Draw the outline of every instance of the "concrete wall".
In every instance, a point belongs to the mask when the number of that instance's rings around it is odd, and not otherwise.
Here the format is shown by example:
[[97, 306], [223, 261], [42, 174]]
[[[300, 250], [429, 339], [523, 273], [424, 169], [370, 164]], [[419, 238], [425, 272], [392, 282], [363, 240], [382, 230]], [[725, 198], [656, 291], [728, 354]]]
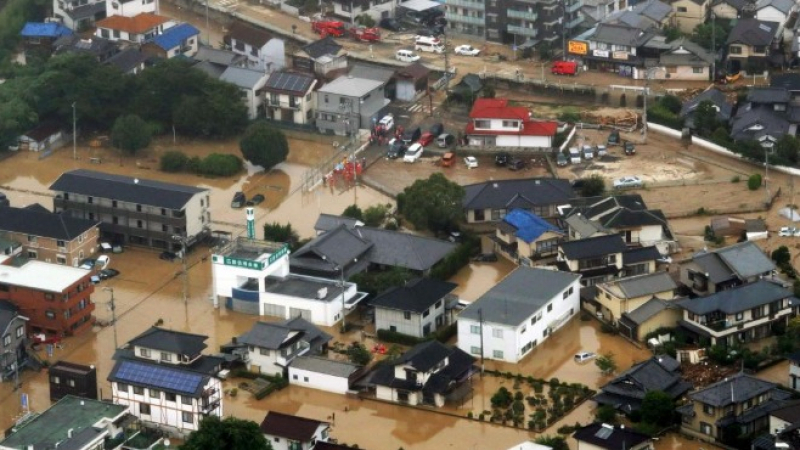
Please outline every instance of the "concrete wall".
[[289, 366], [288, 379], [290, 384], [311, 388], [344, 395], [349, 389], [349, 381], [347, 377], [343, 377], [301, 369]]

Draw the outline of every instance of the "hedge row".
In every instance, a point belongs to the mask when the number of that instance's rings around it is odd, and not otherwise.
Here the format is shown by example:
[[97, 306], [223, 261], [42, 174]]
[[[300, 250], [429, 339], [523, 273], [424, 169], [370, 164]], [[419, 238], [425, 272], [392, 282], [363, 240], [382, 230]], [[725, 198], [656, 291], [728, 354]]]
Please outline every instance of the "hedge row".
[[243, 166], [243, 160], [236, 155], [213, 153], [203, 158], [196, 156], [190, 157], [183, 152], [172, 150], [163, 154], [160, 159], [160, 167], [162, 171], [173, 173], [182, 172], [189, 172], [209, 176], [231, 176], [241, 171]]

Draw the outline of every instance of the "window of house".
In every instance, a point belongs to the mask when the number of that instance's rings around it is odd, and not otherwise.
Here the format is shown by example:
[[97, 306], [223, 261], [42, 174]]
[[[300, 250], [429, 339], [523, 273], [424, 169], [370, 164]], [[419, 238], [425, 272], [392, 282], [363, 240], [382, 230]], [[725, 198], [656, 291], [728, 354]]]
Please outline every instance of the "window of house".
[[141, 220], [137, 220], [137, 227], [139, 228], [143, 228], [143, 221]]
[[70, 387], [75, 387], [76, 383], [75, 384], [75, 380], [70, 378], [71, 379], [67, 379], [67, 385]]
[[142, 206], [141, 204], [137, 204], [136, 207], [136, 211], [138, 212], [142, 212]]
[[144, 403], [140, 403], [139, 406], [139, 410], [140, 414], [146, 415], [150, 415], [151, 413], [151, 409], [149, 404]]
[[570, 287], [568, 291], [568, 294], [571, 295], [574, 293], [574, 287]]
[[11, 343], [11, 336], [9, 335], [7, 335], [3, 337], [3, 345], [5, 346], [9, 346]]
[[140, 356], [149, 358], [150, 356], [150, 350], [146, 348], [140, 348], [139, 351]]
[[58, 376], [52, 376], [51, 379], [50, 379], [53, 384], [60, 384], [60, 377]]
[[736, 321], [740, 321], [744, 319], [743, 318], [744, 314], [742, 312], [735, 314], [735, 319]]
[[526, 332], [527, 328], [525, 325], [523, 325], [520, 332], [522, 334]]
[[436, 302], [434, 306], [434, 309], [438, 309], [441, 308], [443, 302], [441, 301], [443, 300], [440, 300]]
[[28, 250], [27, 253], [28, 258], [31, 259], [38, 259], [38, 254], [36, 251], [32, 250]]
[[714, 415], [715, 413], [715, 407], [707, 404], [703, 404], [703, 412], [708, 415]]
[[494, 350], [493, 353], [493, 357], [496, 359], [503, 359], [503, 355], [504, 355], [503, 351], [499, 350]]
[[492, 330], [492, 335], [494, 338], [498, 338], [502, 339], [503, 337], [503, 331], [504, 330], [495, 328], [495, 329]]
[[553, 307], [552, 304], [548, 304], [547, 308], [547, 312], [551, 312]]
[[162, 224], [162, 232], [168, 232], [168, 228], [169, 229], [168, 225], [164, 224]]
[[112, 216], [112, 223], [115, 224], [119, 224], [119, 218], [116, 216]]
[[754, 53], [765, 53], [766, 51], [766, 46], [754, 46], [753, 49]]
[[24, 326], [18, 326], [16, 330], [16, 337], [19, 338], [23, 337], [24, 333]]
[[94, 213], [88, 213], [88, 219], [90, 220], [94, 220], [95, 218], [95, 217]]
[[532, 317], [530, 321], [531, 325], [534, 325], [537, 321], [537, 317], [535, 316], [533, 317]]
[[262, 355], [269, 355], [269, 350], [265, 348], [259, 348], [259, 353]]
[[66, 242], [63, 240], [57, 240], [57, 246], [60, 247], [64, 247], [66, 246]]
[[693, 68], [693, 73], [696, 74], [702, 74], [704, 71], [705, 70], [701, 67], [697, 67]]
[[37, 242], [38, 238], [37, 236], [32, 235], [28, 235], [27, 237], [27, 241], [33, 243]]
[[165, 400], [168, 401], [172, 402], [176, 402], [177, 398], [176, 394], [172, 393], [165, 392]]
[[742, 54], [742, 49], [740, 46], [736, 45], [731, 45], [729, 48], [729, 53], [731, 54], [738, 55]]
[[192, 398], [188, 396], [182, 394], [181, 399], [182, 404], [187, 405], [191, 405], [192, 403]]
[[172, 354], [167, 352], [161, 352], [161, 353], [160, 357], [161, 361], [171, 361]]
[[119, 392], [123, 392], [127, 394], [129, 391], [129, 385], [124, 383], [117, 382], [116, 384]]
[[309, 382], [309, 378], [308, 377], [304, 377], [304, 382]]
[[565, 290], [562, 295], [563, 299], [567, 299], [569, 295], [569, 291], [567, 290]]
[[58, 256], [56, 257], [57, 263], [62, 265], [66, 264], [67, 260], [65, 257], [61, 256]]
[[144, 395], [144, 388], [139, 386], [134, 386], [133, 389], [133, 393], [137, 395]]
[[471, 346], [470, 351], [470, 353], [476, 355], [480, 354], [480, 347], [476, 346]]
[[405, 320], [409, 320], [411, 319], [411, 315], [410, 311], [404, 311], [404, 318]]
[[94, 201], [93, 197], [89, 196], [88, 198], [87, 196], [87, 203], [92, 204], [94, 203]]
[[475, 222], [481, 222], [485, 220], [485, 210], [481, 209], [474, 210], [474, 214], [473, 212]]
[[712, 427], [709, 423], [701, 422], [700, 425], [700, 429], [701, 433], [708, 435], [712, 435], [713, 431]]
[[519, 121], [509, 120], [504, 120], [501, 125], [505, 128], [518, 128], [519, 126]]
[[182, 421], [185, 423], [192, 423], [193, 421], [193, 413], [184, 411], [183, 413], [182, 411]]
[[491, 215], [492, 219], [490, 220], [496, 221], [502, 219], [505, 215], [507, 210], [503, 209], [492, 209], [491, 211]]
[[681, 13], [685, 13], [687, 12], [687, 8], [685, 7], [679, 7], [681, 6], [677, 7], [677, 12]]
[[428, 317], [430, 313], [430, 309], [428, 309], [424, 311], [422, 316], [424, 317], [422, 318]]
[[479, 129], [487, 129], [491, 128], [490, 121], [488, 120], [474, 120], [474, 128]]
[[71, 316], [71, 310], [68, 309], [63, 311], [63, 315], [65, 319], [69, 319]]
[[160, 395], [161, 393], [159, 390], [155, 389], [149, 389], [148, 392], [149, 397], [152, 398], [160, 399]]
[[48, 319], [53, 320], [57, 317], [56, 316], [55, 312], [51, 310], [47, 310], [45, 313], [45, 315]]
[[470, 333], [473, 334], [480, 334], [480, 326], [478, 325], [471, 325], [470, 328]]
[[298, 380], [299, 378], [297, 374], [294, 374], [293, 377], [294, 380]]

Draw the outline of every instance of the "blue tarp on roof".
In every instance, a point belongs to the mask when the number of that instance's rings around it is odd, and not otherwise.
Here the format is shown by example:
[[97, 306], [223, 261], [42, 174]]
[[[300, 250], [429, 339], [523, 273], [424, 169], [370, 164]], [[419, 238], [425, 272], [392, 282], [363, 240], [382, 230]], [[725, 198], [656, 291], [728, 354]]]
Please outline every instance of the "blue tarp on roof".
[[151, 41], [164, 50], [169, 50], [178, 46], [187, 39], [200, 34], [199, 30], [190, 24], [184, 23], [165, 30], [162, 34], [155, 37]]
[[529, 244], [546, 232], [551, 231], [556, 232], [560, 232], [560, 230], [548, 222], [537, 215], [525, 210], [519, 209], [513, 209], [505, 216], [504, 221], [517, 228], [516, 236]]
[[71, 30], [58, 23], [47, 23], [27, 22], [23, 28], [20, 34], [23, 37], [46, 37], [57, 38], [63, 36], [72, 34]]

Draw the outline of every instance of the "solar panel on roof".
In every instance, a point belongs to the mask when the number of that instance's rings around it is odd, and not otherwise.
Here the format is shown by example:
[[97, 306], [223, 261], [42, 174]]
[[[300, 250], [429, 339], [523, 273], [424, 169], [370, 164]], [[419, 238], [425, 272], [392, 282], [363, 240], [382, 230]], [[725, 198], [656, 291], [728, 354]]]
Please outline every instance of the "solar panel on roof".
[[759, 24], [759, 27], [762, 31], [769, 32], [771, 31], [771, 28], [768, 26], [764, 24]]
[[287, 73], [277, 73], [270, 86], [276, 89], [290, 91], [304, 91], [308, 82], [307, 78]]
[[133, 384], [145, 384], [168, 390], [186, 394], [190, 394], [196, 392], [203, 379], [203, 376], [196, 374], [161, 366], [156, 366], [130, 361], [123, 361], [116, 373], [116, 379]]
[[595, 436], [601, 439], [606, 439], [611, 436], [614, 430], [613, 428], [605, 426], [605, 423], [595, 434]]

